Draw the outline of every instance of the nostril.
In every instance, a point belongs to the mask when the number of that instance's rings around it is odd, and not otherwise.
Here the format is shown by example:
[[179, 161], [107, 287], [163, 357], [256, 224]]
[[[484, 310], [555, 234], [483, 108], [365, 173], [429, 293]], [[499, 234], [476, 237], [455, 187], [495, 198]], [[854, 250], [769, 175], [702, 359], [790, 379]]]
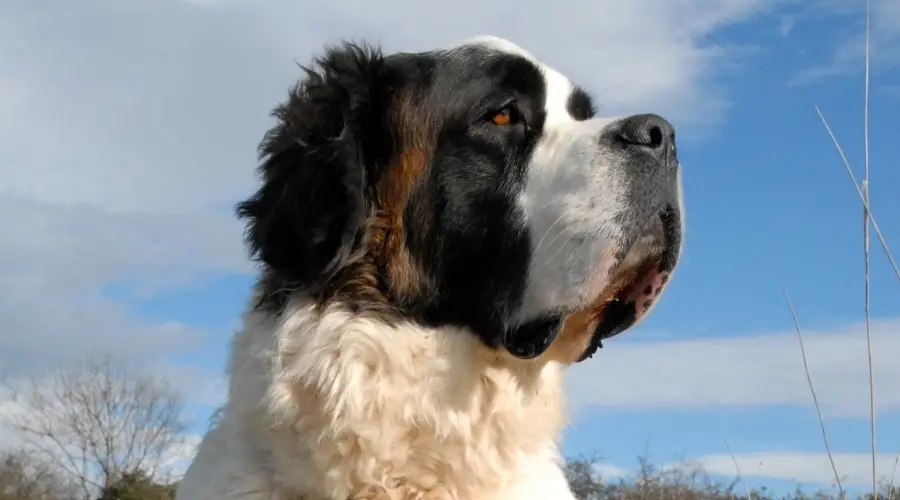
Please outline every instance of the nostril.
[[650, 126], [648, 134], [649, 138], [648, 146], [655, 149], [660, 147], [663, 142], [663, 132], [661, 127], [654, 125]]
[[674, 130], [671, 124], [661, 117], [654, 114], [644, 114], [628, 117], [620, 123], [615, 139], [622, 144], [633, 146], [639, 146], [655, 150], [663, 149], [674, 142]]

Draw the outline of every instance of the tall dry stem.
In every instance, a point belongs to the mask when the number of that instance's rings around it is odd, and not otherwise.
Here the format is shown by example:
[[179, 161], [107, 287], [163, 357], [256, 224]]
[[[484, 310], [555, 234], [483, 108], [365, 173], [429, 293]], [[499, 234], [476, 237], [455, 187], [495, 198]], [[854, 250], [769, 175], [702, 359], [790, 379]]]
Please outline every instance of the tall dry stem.
[[791, 314], [794, 324], [799, 343], [804, 370], [818, 417], [825, 448], [831, 465], [837, 486], [839, 490], [839, 499], [844, 500], [845, 496], [840, 477], [835, 464], [827, 434], [824, 420], [811, 377], [809, 369], [801, 330], [794, 307], [786, 291], [783, 293]]
[[865, 71], [864, 94], [864, 175], [862, 190], [865, 200], [865, 205], [863, 209], [863, 240], [865, 284], [865, 323], [867, 347], [870, 425], [872, 482], [873, 500], [878, 498], [876, 463], [876, 421], [874, 376], [870, 319], [870, 300], [871, 294], [870, 287], [869, 212], [870, 199], [869, 193], [869, 93], [870, 53], [870, 0], [866, 0], [865, 25]]

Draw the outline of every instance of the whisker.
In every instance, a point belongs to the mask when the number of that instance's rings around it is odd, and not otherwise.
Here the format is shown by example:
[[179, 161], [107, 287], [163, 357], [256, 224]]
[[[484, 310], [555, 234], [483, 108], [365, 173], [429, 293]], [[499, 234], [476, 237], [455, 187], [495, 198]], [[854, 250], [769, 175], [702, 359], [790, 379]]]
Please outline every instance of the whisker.
[[546, 263], [552, 260], [574, 239], [577, 234], [571, 234], [568, 238], [553, 254], [553, 255], [545, 259], [544, 259], [543, 263]]
[[561, 214], [547, 229], [532, 252], [536, 253], [540, 249], [542, 244], [544, 240], [549, 234], [553, 227], [562, 220], [565, 214]]

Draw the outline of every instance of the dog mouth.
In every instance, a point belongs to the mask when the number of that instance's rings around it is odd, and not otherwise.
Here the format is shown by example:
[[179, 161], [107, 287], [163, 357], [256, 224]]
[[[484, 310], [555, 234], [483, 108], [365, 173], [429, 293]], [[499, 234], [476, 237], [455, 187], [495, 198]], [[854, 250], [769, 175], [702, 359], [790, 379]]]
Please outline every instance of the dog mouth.
[[590, 304], [575, 311], [569, 311], [523, 325], [505, 337], [506, 349], [517, 358], [528, 359], [539, 356], [556, 344], [555, 351], [566, 351], [551, 355], [576, 362], [581, 362], [592, 357], [601, 347], [603, 341], [626, 331], [646, 316], [665, 288], [678, 261], [681, 244], [681, 224], [678, 209], [669, 205], [651, 219], [648, 225], [624, 252], [610, 273], [608, 283]]
[[633, 243], [618, 266], [610, 273], [613, 277], [608, 285], [590, 307], [580, 312], [591, 323], [595, 324], [588, 346], [576, 361], [581, 362], [592, 357], [602, 347], [602, 341], [623, 333], [644, 318], [659, 298], [670, 278], [679, 257], [681, 235], [677, 211], [669, 205], [652, 221], [647, 231]]

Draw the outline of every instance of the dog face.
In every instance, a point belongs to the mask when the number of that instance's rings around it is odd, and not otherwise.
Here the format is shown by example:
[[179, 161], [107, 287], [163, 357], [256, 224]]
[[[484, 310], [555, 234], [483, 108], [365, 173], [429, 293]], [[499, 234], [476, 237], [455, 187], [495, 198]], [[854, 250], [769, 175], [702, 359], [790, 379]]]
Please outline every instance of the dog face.
[[260, 144], [262, 187], [237, 210], [248, 221], [247, 242], [263, 267], [258, 306], [279, 309], [297, 295], [326, 304], [339, 303], [360, 314], [378, 315], [383, 321], [412, 320], [425, 324], [462, 326], [491, 347], [505, 350], [519, 358], [551, 357], [568, 363], [590, 357], [603, 339], [624, 331], [646, 315], [678, 262], [683, 222], [679, 167], [672, 126], [658, 115], [597, 118], [590, 96], [570, 80], [509, 41], [483, 36], [452, 47], [421, 53], [380, 54], [377, 50], [349, 44], [327, 50], [274, 113], [277, 123]]

